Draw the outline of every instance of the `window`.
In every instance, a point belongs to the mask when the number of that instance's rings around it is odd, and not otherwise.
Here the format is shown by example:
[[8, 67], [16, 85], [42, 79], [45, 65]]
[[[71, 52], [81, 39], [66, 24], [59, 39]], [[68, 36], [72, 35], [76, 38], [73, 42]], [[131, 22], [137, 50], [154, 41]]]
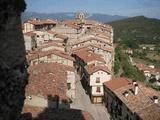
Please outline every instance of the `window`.
[[67, 89], [70, 90], [71, 88], [71, 83], [67, 83]]
[[97, 92], [101, 92], [100, 87], [97, 87], [96, 93]]
[[51, 59], [51, 54], [49, 55], [47, 55], [48, 60], [50, 57]]
[[96, 83], [100, 83], [100, 77], [97, 77], [96, 79]]

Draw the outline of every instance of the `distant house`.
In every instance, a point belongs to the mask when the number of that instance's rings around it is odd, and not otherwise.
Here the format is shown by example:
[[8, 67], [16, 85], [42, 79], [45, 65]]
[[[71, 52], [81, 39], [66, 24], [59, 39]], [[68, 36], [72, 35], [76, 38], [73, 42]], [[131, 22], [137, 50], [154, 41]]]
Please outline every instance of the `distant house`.
[[114, 52], [113, 48], [109, 47], [110, 48], [105, 47], [95, 44], [86, 44], [86, 45], [75, 48], [70, 49], [73, 51], [71, 52], [75, 52], [83, 49], [88, 49], [89, 52], [89, 50], [93, 53], [100, 54], [106, 63], [106, 64], [110, 70], [111, 70], [114, 58]]
[[[75, 77], [74, 68], [72, 67], [56, 63], [39, 63], [39, 64], [32, 66], [31, 65], [28, 69], [29, 77], [29, 82], [26, 88], [26, 96], [27, 98], [25, 104], [29, 104], [31, 100], [34, 103], [36, 98], [31, 96], [37, 96], [44, 100], [42, 101], [41, 101], [43, 105], [42, 106], [54, 108], [69, 108], [70, 100], [71, 99], [75, 98]], [[41, 104], [39, 104], [35, 103], [35, 105], [37, 105], [41, 106]], [[68, 85], [70, 82], [70, 88], [69, 90]], [[28, 96], [30, 96], [30, 99], [28, 99]], [[46, 102], [48, 99], [48, 103]]]
[[104, 88], [105, 96], [105, 105], [107, 109], [108, 112], [110, 113], [112, 120], [120, 120], [118, 119], [125, 120], [159, 120], [160, 118], [160, 104], [159, 100], [160, 96], [160, 93], [156, 91], [151, 88], [147, 87], [142, 83], [133, 81], [127, 78], [117, 78], [110, 81], [104, 83], [105, 89]]
[[[146, 77], [152, 79], [150, 78], [160, 78], [158, 77], [160, 74], [160, 69], [157, 68], [156, 69], [154, 65], [149, 65], [149, 66], [142, 64], [137, 64], [135, 65], [138, 69], [143, 71], [145, 76]], [[158, 80], [159, 79], [157, 79], [157, 80]]]
[[62, 45], [62, 43], [51, 41], [49, 42], [47, 42], [42, 45], [40, 46], [42, 47], [38, 47], [38, 50], [43, 51], [47, 51], [55, 49], [61, 51], [65, 52], [65, 47], [66, 46]]
[[74, 53], [73, 54], [73, 55], [75, 59], [75, 65], [79, 73], [83, 73], [84, 71], [85, 64], [86, 65], [94, 64], [96, 62], [98, 64], [105, 64], [106, 63], [102, 57], [101, 55], [94, 53], [87, 48], [83, 48], [85, 49], [82, 49]]
[[63, 34], [69, 37], [70, 38], [76, 38], [77, 37], [77, 33], [78, 35], [81, 31], [81, 30], [80, 26], [75, 23], [73, 22], [75, 21], [70, 20], [66, 20], [62, 22], [60, 24], [60, 22], [51, 30], [53, 30], [61, 34]]
[[46, 51], [35, 51], [37, 52], [33, 53], [32, 54], [27, 56], [27, 59], [30, 65], [35, 65], [39, 63], [49, 63], [54, 62], [59, 63], [65, 65], [67, 65], [73, 67], [74, 63], [73, 65], [74, 61], [74, 58], [73, 58], [68, 54], [65, 52], [54, 49]]
[[132, 55], [133, 54], [133, 50], [131, 49], [127, 49], [126, 48], [125, 53]]
[[23, 23], [24, 29], [24, 33], [33, 31], [38, 30], [51, 30], [57, 23], [57, 21], [49, 19], [45, 20], [41, 20], [36, 18], [35, 19], [31, 19], [26, 21]]
[[[94, 64], [86, 65], [85, 67], [85, 71], [83, 79], [82, 83], [83, 82], [85, 82], [87, 87], [88, 87], [90, 88], [89, 89], [91, 100], [94, 103], [101, 103], [103, 102], [104, 92], [103, 83], [107, 81], [111, 80], [111, 71], [109, 71], [109, 69], [104, 65], [99, 65], [96, 63]], [[85, 88], [87, 89], [89, 88], [87, 88]]]

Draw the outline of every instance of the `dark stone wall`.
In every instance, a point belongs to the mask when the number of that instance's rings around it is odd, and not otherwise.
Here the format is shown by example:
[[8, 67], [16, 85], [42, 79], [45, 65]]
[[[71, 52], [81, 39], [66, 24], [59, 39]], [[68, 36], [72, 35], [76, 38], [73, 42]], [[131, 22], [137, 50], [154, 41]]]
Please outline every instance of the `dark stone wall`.
[[21, 24], [21, 20], [20, 18], [21, 14], [25, 9], [26, 5], [24, 0], [0, 0], [0, 120], [17, 120], [20, 116], [24, 101], [25, 97], [25, 87], [27, 83], [27, 72], [26, 68], [27, 68], [25, 56], [25, 49], [22, 31]]

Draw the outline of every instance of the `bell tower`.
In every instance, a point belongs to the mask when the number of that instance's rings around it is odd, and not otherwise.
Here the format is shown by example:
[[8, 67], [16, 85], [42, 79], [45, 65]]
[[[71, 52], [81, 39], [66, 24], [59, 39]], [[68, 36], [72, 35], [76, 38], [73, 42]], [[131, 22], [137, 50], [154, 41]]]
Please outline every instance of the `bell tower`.
[[82, 22], [85, 18], [85, 13], [81, 11], [78, 11], [75, 15], [76, 20], [78, 20]]

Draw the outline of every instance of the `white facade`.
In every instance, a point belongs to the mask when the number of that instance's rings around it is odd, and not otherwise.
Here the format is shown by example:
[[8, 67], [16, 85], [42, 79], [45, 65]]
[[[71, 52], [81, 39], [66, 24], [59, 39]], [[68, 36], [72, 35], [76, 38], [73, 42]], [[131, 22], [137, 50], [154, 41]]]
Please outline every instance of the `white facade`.
[[24, 32], [23, 30], [24, 33], [34, 31], [35, 29], [33, 24], [27, 22], [25, 23], [24, 24]]
[[35, 37], [31, 36], [24, 35], [24, 37], [25, 47], [26, 51], [30, 51], [34, 48], [36, 47], [36, 42]]
[[104, 94], [104, 90], [103, 86], [93, 86], [91, 89], [93, 97], [94, 96], [103, 96]]
[[75, 82], [76, 78], [75, 77], [75, 73], [71, 71], [67, 71], [67, 83], [68, 87], [67, 85], [68, 89], [67, 92], [67, 96], [72, 99], [76, 98], [75, 97], [75, 88], [76, 90]]
[[[111, 75], [108, 73], [104, 71], [100, 70], [96, 72], [91, 75], [90, 76], [90, 80], [88, 81], [90, 81], [89, 85], [92, 86], [103, 85], [103, 83], [110, 80], [111, 79]], [[97, 78], [101, 79], [100, 80], [100, 83], [96, 83]]]
[[104, 94], [104, 92], [103, 83], [110, 80], [111, 79], [111, 75], [108, 73], [104, 71], [100, 70], [96, 72], [91, 75], [90, 76], [89, 84], [91, 87], [91, 95], [94, 96], [103, 96]]
[[37, 46], [41, 46], [44, 42], [44, 32], [40, 31], [34, 31], [34, 32], [36, 35], [36, 40]]

